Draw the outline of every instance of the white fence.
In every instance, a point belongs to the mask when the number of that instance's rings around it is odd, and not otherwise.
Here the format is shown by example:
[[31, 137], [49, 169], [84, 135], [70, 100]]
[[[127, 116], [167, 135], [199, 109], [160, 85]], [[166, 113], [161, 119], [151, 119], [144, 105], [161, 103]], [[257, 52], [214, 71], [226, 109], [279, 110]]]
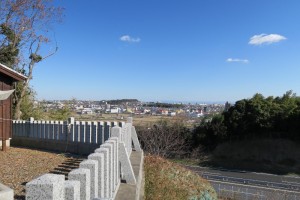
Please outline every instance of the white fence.
[[129, 184], [136, 184], [136, 179], [134, 175], [132, 166], [129, 159], [132, 151], [132, 144], [136, 151], [142, 151], [138, 142], [136, 132], [134, 126], [132, 126], [132, 118], [129, 118], [127, 123], [123, 124], [123, 127], [115, 127], [111, 128], [111, 134], [109, 138], [96, 149], [94, 153], [90, 154], [87, 158], [88, 159], [81, 162], [79, 168], [71, 171], [68, 175], [68, 180], [65, 180], [65, 175], [47, 174], [43, 175], [38, 178], [31, 181], [26, 184], [26, 200], [43, 200], [47, 199], [60, 200], [67, 200], [72, 199], [77, 200], [95, 200], [114, 199], [117, 193], [121, 179], [126, 181]]

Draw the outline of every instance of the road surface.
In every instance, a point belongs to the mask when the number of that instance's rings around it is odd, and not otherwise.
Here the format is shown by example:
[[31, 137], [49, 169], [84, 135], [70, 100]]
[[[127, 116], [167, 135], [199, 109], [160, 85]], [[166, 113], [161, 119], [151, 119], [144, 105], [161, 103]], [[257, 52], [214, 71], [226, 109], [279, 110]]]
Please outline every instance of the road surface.
[[300, 200], [300, 177], [296, 176], [287, 176], [253, 172], [233, 170], [228, 170], [220, 168], [216, 169], [206, 168], [207, 167], [187, 166], [185, 164], [185, 167], [197, 173], [201, 176], [209, 181], [217, 192], [219, 196], [228, 197], [235, 199], [245, 199], [249, 200], [254, 199], [271, 200]]

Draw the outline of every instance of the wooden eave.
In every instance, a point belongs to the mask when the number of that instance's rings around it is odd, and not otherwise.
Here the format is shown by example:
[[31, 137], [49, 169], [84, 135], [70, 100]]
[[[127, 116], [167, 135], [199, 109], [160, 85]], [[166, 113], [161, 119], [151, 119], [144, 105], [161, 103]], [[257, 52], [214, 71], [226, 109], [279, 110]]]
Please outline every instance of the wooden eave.
[[0, 63], [0, 73], [4, 74], [10, 77], [16, 81], [23, 81], [27, 79], [27, 77], [20, 73]]

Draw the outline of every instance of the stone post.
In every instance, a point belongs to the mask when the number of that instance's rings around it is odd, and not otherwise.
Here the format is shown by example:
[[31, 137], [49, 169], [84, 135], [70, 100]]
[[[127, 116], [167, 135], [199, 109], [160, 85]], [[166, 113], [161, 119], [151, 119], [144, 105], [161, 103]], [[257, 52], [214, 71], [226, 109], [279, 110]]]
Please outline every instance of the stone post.
[[64, 175], [48, 174], [44, 174], [46, 175], [43, 175], [38, 178], [31, 181], [26, 184], [26, 200], [35, 200], [39, 199], [56, 200], [64, 200], [64, 187], [65, 179]]
[[87, 121], [86, 124], [85, 139], [85, 143], [91, 144], [91, 130], [92, 126], [91, 128], [91, 122], [89, 121]]
[[98, 130], [97, 126], [97, 122], [93, 121], [91, 124], [91, 143], [93, 144], [97, 144], [97, 135], [98, 137], [97, 130]]
[[98, 144], [100, 145], [104, 143], [104, 122], [98, 122], [97, 125], [97, 135], [98, 133], [97, 138], [97, 144]]
[[81, 134], [80, 133], [80, 122], [78, 121], [76, 121], [74, 127], [74, 141], [76, 142], [80, 142], [81, 135], [80, 137]]
[[86, 138], [86, 126], [85, 122], [80, 122], [80, 142], [83, 143], [85, 142]]
[[113, 163], [113, 191], [116, 192], [116, 188], [119, 183], [119, 179], [118, 178], [120, 177], [119, 172], [119, 167], [118, 150], [118, 138], [116, 137], [110, 137], [110, 139], [105, 143], [111, 144], [113, 148], [112, 157], [113, 155], [112, 161], [113, 161], [112, 165]]
[[107, 198], [111, 197], [110, 193], [110, 189], [109, 174], [109, 169], [110, 171], [109, 166], [110, 166], [109, 163], [109, 150], [107, 149], [101, 148], [101, 147], [97, 149], [96, 148], [95, 153], [102, 153], [104, 157], [104, 169], [103, 167], [104, 175], [104, 197]]
[[80, 199], [83, 200], [90, 200], [90, 191], [91, 185], [90, 187], [91, 180], [90, 182], [91, 176], [91, 174], [89, 169], [85, 169], [79, 168], [81, 169], [76, 169], [71, 171], [68, 175], [68, 179], [72, 181], [79, 181], [80, 183]]
[[80, 182], [78, 181], [73, 181], [67, 180], [69, 181], [65, 181], [64, 187], [65, 193], [65, 200], [80, 200]]
[[103, 148], [108, 150], [108, 160], [107, 158], [108, 166], [108, 173], [109, 193], [108, 197], [112, 197], [112, 193], [114, 189], [114, 180], [113, 158], [113, 144], [107, 143], [107, 140], [102, 146], [101, 144], [100, 149], [96, 149], [95, 151], [97, 154], [97, 152], [101, 153]]
[[94, 154], [90, 154], [88, 157], [89, 160], [94, 160], [98, 162], [98, 195], [100, 198], [104, 198], [104, 155], [101, 153], [92, 153]]
[[95, 198], [98, 197], [98, 165], [98, 161], [94, 160], [85, 160], [80, 163], [80, 168], [85, 169], [89, 169], [91, 173], [91, 181], [90, 183], [91, 187], [90, 192], [90, 196], [91, 198]]

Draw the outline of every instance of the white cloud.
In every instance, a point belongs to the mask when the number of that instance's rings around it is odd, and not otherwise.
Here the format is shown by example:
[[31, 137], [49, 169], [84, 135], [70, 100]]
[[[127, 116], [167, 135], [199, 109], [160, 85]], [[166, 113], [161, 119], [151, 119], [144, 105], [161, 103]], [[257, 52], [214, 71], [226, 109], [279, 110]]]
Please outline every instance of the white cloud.
[[277, 34], [261, 34], [259, 35], [255, 35], [250, 38], [249, 44], [251, 45], [255, 45], [270, 44], [282, 41], [283, 40], [287, 39], [287, 38], [281, 35]]
[[120, 40], [124, 42], [135, 43], [137, 43], [141, 41], [141, 39], [137, 37], [138, 38], [134, 38], [128, 35], [124, 35], [120, 37]]
[[250, 62], [249, 61], [248, 59], [243, 59], [233, 58], [229, 58], [225, 61], [228, 62], [238, 62], [246, 64]]

